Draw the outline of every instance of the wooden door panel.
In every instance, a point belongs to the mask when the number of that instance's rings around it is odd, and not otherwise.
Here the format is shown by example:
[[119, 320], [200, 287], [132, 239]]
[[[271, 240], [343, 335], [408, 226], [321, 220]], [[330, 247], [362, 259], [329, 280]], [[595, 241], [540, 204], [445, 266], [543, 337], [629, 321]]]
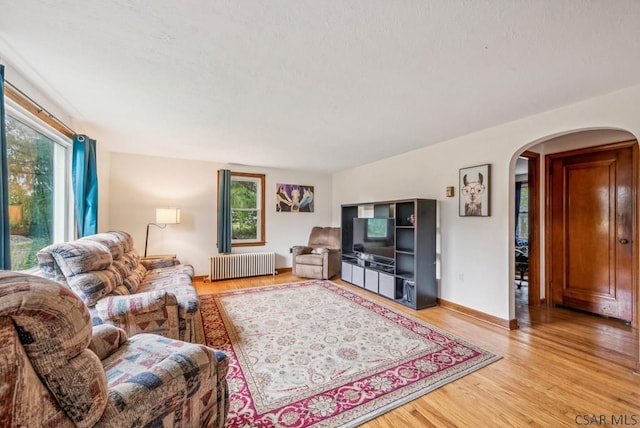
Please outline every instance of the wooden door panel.
[[632, 319], [633, 244], [634, 193], [633, 160], [635, 148], [625, 147], [568, 156], [559, 155], [551, 160], [550, 168], [551, 178], [551, 263], [552, 299], [553, 303], [627, 320]]
[[565, 296], [590, 300], [589, 295], [596, 294], [595, 299], [611, 295], [611, 267], [614, 263], [614, 256], [615, 222], [615, 192], [610, 189], [615, 186], [615, 161], [608, 160], [591, 164], [576, 164], [565, 167], [566, 193], [565, 199], [568, 203], [565, 209], [565, 223], [567, 248], [566, 253], [568, 269], [566, 269]]

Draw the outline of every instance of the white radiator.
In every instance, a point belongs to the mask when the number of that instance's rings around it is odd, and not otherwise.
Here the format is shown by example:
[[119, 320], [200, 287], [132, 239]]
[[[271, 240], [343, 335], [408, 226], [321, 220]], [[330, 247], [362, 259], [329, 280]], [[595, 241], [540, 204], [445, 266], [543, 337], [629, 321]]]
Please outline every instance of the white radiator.
[[259, 252], [255, 253], [220, 254], [210, 257], [210, 281], [225, 279], [264, 275], [274, 275], [277, 273], [275, 267], [275, 252]]

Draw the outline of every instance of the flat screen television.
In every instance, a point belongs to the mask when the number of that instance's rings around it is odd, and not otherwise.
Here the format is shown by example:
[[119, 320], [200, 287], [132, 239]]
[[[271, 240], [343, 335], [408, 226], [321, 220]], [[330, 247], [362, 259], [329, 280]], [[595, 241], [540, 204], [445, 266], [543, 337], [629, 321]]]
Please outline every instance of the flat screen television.
[[353, 252], [362, 254], [371, 255], [388, 259], [394, 259], [394, 220], [386, 218], [353, 218]]

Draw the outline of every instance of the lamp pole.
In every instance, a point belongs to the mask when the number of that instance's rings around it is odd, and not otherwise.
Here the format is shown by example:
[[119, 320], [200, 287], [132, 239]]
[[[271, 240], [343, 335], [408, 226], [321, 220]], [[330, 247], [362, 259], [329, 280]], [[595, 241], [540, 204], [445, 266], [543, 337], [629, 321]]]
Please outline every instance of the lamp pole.
[[161, 225], [156, 223], [148, 223], [146, 229], [145, 247], [144, 252], [144, 257], [148, 256], [147, 255], [147, 251], [149, 232], [149, 226], [152, 225], [156, 226], [159, 228], [164, 229], [166, 226], [166, 224]]

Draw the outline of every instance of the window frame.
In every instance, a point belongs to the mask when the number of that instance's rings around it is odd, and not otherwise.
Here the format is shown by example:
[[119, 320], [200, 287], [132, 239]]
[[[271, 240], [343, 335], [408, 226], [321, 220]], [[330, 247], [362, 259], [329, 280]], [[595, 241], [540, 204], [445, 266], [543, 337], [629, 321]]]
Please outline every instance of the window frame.
[[523, 188], [527, 188], [527, 198], [525, 198], [527, 201], [527, 210], [524, 211], [521, 209], [518, 214], [518, 218], [516, 218], [516, 240], [521, 239], [527, 239], [528, 241], [529, 235], [529, 223], [527, 226], [527, 236], [523, 238], [520, 237], [521, 233], [520, 232], [520, 217], [525, 217], [529, 218], [529, 190], [528, 181], [523, 181], [519, 190], [521, 201], [520, 206], [522, 207], [523, 196], [522, 193]]
[[259, 193], [258, 197], [258, 201], [256, 209], [258, 212], [258, 237], [254, 239], [231, 239], [232, 247], [258, 246], [262, 246], [266, 245], [265, 236], [265, 174], [238, 172], [230, 171], [230, 177], [232, 182], [236, 176], [245, 179], [240, 181], [256, 181], [258, 184], [258, 189]]
[[[73, 198], [71, 176], [72, 148], [72, 140], [66, 135], [62, 133], [9, 97], [5, 97], [5, 115], [14, 119], [42, 134], [58, 146], [63, 152], [59, 152], [54, 146], [54, 180], [56, 188], [60, 188], [60, 196], [56, 195], [53, 200], [64, 199], [60, 206], [54, 201], [54, 234], [52, 239], [53, 243], [70, 241], [74, 239], [75, 223], [74, 203]], [[62, 153], [64, 165], [60, 166], [65, 170], [62, 174], [57, 173], [60, 153]], [[35, 272], [40, 268], [36, 266], [22, 271], [29, 273]]]

